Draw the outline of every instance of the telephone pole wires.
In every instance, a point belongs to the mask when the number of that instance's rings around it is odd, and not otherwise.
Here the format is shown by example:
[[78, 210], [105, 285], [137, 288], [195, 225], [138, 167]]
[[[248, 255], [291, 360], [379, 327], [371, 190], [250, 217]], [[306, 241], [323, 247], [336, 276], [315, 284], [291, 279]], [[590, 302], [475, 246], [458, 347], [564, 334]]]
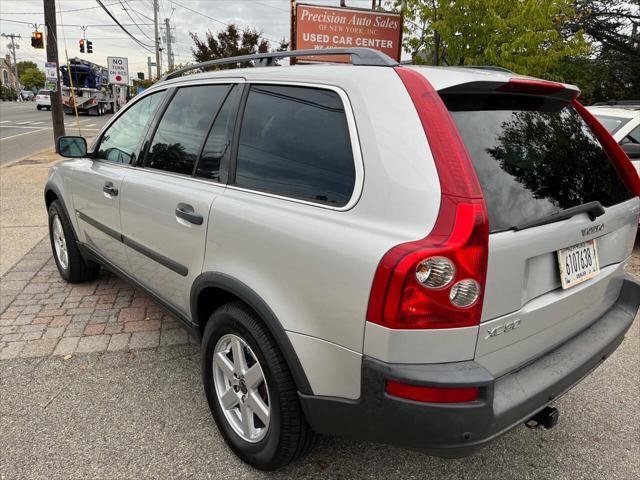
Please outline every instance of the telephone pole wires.
[[161, 75], [160, 64], [160, 40], [158, 20], [159, 6], [159, 0], [153, 0], [154, 18], [155, 46], [156, 66], [156, 75], [159, 80]]
[[174, 66], [174, 61], [172, 47], [172, 39], [173, 41], [170, 25], [170, 18], [165, 18], [166, 37], [167, 53], [167, 69], [172, 70]]
[[64, 114], [62, 105], [60, 73], [58, 58], [57, 33], [56, 12], [55, 0], [43, 0], [44, 4], [44, 13], [46, 37], [46, 55], [47, 61], [56, 64], [57, 86], [55, 92], [50, 92], [51, 109], [53, 128], [54, 142], [61, 136], [65, 136], [64, 118]]

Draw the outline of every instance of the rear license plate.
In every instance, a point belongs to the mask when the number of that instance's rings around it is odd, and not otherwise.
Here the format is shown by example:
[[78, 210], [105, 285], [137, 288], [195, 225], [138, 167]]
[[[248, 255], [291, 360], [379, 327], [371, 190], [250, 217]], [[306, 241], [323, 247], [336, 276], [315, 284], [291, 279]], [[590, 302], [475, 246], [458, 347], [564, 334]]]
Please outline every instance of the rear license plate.
[[596, 276], [599, 272], [599, 265], [595, 240], [589, 240], [564, 249], [559, 250], [557, 253], [559, 265], [562, 288], [567, 289], [572, 287]]

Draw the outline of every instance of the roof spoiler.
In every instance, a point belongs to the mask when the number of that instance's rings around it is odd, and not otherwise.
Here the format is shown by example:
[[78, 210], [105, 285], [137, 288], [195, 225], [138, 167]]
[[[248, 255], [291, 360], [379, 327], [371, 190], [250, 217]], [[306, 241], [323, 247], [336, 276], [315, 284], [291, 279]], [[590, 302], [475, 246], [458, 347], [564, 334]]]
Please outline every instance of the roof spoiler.
[[439, 91], [440, 94], [455, 93], [464, 93], [479, 94], [496, 93], [552, 97], [552, 98], [569, 102], [577, 98], [580, 94], [580, 90], [570, 85], [544, 80], [522, 77], [514, 77], [504, 81], [476, 81], [459, 84]]

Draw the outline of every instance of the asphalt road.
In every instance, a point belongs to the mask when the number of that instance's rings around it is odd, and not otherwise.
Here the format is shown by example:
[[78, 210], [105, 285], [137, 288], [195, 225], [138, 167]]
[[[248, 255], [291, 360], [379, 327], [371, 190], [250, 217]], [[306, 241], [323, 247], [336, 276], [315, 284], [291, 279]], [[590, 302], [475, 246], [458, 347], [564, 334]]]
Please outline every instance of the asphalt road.
[[[5, 165], [47, 148], [53, 146], [53, 136], [51, 112], [44, 110], [38, 111], [35, 102], [0, 102], [0, 165]], [[110, 113], [100, 117], [83, 115], [79, 116], [79, 120], [82, 136], [93, 137], [112, 115]], [[75, 116], [64, 115], [66, 134], [71, 135], [78, 135]]]
[[1, 361], [0, 367], [0, 479], [118, 479], [141, 478], [245, 479], [274, 478], [292, 479], [315, 478], [350, 479], [471, 479], [475, 480], [498, 479], [589, 479], [628, 480], [640, 478], [640, 410], [638, 406], [639, 376], [639, 327], [637, 319], [623, 344], [600, 368], [556, 403], [561, 413], [559, 425], [550, 431], [530, 430], [521, 425], [475, 455], [460, 460], [445, 460], [383, 445], [334, 437], [324, 437], [309, 456], [274, 474], [266, 474], [252, 469], [238, 460], [225, 445], [210, 415], [201, 386], [198, 348], [194, 346], [170, 347], [137, 352], [83, 356], [66, 361], [58, 357], [36, 360]]

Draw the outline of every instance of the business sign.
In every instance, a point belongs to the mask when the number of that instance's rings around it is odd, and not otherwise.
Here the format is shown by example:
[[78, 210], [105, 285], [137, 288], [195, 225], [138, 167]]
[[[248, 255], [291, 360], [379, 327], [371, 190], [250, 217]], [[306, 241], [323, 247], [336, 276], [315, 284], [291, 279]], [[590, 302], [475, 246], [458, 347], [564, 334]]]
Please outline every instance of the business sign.
[[57, 91], [58, 69], [58, 64], [54, 62], [45, 62], [45, 89], [52, 91]]
[[119, 84], [128, 85], [129, 83], [128, 58], [124, 57], [107, 57], [108, 71], [108, 82], [111, 84]]
[[[313, 5], [297, 4], [296, 9], [294, 26], [295, 30], [295, 50], [366, 47], [376, 49], [399, 61], [401, 52], [402, 28], [402, 18], [400, 14], [348, 8], [325, 7]], [[335, 56], [323, 57], [304, 57], [315, 61], [346, 62], [352, 61], [349, 56]]]

